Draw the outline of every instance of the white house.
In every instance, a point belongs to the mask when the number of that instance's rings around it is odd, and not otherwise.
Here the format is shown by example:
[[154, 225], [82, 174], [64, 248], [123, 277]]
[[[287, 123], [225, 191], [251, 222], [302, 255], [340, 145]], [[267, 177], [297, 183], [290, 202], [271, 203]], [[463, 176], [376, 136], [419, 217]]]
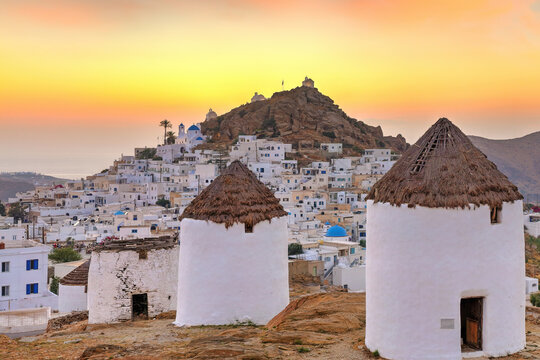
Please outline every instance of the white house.
[[178, 277], [178, 299], [176, 325], [209, 325], [226, 324], [250, 320], [257, 324], [264, 324], [285, 308], [289, 301], [287, 249], [287, 214], [271, 191], [262, 184], [248, 168], [239, 161], [235, 161], [184, 210], [182, 217], [180, 240], [180, 255]]
[[502, 356], [519, 351], [525, 347], [525, 269], [522, 210], [522, 198], [517, 189], [470, 141], [449, 119], [439, 119], [372, 189], [368, 196], [367, 224], [366, 319], [366, 346], [386, 358], [400, 360], [457, 360], [462, 358], [462, 351], [473, 351], [475, 356]]
[[110, 323], [127, 320], [146, 319], [168, 311], [175, 310], [176, 306], [178, 258], [178, 247], [176, 239], [167, 237], [152, 239], [143, 239], [120, 241], [114, 241], [98, 246], [92, 253], [88, 277], [88, 295], [89, 323]]
[[87, 298], [88, 288], [88, 275], [90, 263], [89, 259], [69, 273], [60, 280], [58, 292], [58, 308], [59, 312], [63, 313], [77, 311], [83, 311], [88, 310]]
[[56, 295], [47, 290], [48, 255], [50, 251], [50, 247], [30, 240], [12, 240], [10, 241], [0, 242], [0, 287], [1, 291], [0, 296], [0, 311], [9, 310], [14, 310], [41, 307], [49, 307], [54, 310], [58, 308], [58, 300]]

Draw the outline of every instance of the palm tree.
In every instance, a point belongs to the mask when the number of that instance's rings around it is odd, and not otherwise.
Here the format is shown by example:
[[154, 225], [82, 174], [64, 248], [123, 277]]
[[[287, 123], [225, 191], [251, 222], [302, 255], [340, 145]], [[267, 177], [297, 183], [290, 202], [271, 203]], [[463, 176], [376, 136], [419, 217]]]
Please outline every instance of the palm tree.
[[166, 134], [166, 143], [169, 144], [174, 144], [176, 139], [175, 133], [172, 131], [168, 131]]
[[167, 130], [168, 128], [172, 128], [172, 126], [171, 122], [166, 119], [160, 122], [160, 126], [164, 127], [164, 145], [166, 144], [167, 140]]

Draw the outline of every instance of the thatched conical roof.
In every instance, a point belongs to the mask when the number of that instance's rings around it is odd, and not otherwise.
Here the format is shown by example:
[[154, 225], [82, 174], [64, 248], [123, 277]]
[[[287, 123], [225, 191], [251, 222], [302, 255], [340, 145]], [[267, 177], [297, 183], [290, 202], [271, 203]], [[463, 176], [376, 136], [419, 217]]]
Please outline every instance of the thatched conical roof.
[[499, 206], [504, 202], [512, 202], [523, 198], [516, 186], [511, 183], [483, 153], [474, 146], [466, 135], [448, 119], [441, 118], [412, 146], [408, 149], [390, 170], [374, 186], [366, 198], [379, 202], [389, 203], [395, 205], [408, 204], [410, 208], [418, 205], [428, 207], [451, 208], [465, 208], [473, 204], [477, 206], [482, 205]]
[[87, 285], [88, 281], [88, 277], [90, 262], [90, 260], [88, 260], [70, 272], [60, 280], [60, 284], [64, 285], [77, 286], [83, 286]]
[[241, 223], [252, 226], [262, 221], [287, 215], [279, 201], [269, 189], [243, 164], [239, 161], [233, 161], [228, 168], [197, 196], [184, 211], [181, 218], [188, 218], [200, 220], [209, 220], [216, 223], [222, 223], [229, 227], [236, 223]]

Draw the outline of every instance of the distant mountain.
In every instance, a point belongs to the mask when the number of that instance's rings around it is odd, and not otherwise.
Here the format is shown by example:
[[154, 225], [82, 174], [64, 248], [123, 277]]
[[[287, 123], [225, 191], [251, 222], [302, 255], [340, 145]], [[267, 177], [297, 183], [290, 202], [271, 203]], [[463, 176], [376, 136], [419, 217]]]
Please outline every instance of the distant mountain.
[[519, 138], [504, 140], [493, 140], [475, 136], [468, 136], [476, 147], [477, 147], [517, 186], [522, 194], [531, 201], [536, 199], [537, 194], [540, 198], [540, 131]]
[[0, 173], [0, 201], [6, 201], [9, 197], [13, 197], [18, 192], [22, 192], [34, 189], [35, 185], [47, 185], [60, 184], [68, 180], [53, 177], [51, 176], [39, 174], [31, 172], [13, 172], [11, 173]]
[[320, 143], [342, 142], [345, 155], [359, 155], [362, 149], [387, 147], [401, 153], [409, 146], [401, 135], [395, 136], [384, 136], [380, 126], [371, 126], [348, 116], [331, 98], [322, 94], [315, 88], [301, 86], [288, 91], [274, 93], [271, 98], [242, 105], [233, 109], [227, 113], [202, 123], [202, 132], [209, 137], [210, 141], [204, 147], [213, 148], [232, 145], [240, 134], [255, 134], [260, 138], [268, 138], [290, 143], [301, 150], [307, 147], [299, 145], [310, 141], [316, 149]]

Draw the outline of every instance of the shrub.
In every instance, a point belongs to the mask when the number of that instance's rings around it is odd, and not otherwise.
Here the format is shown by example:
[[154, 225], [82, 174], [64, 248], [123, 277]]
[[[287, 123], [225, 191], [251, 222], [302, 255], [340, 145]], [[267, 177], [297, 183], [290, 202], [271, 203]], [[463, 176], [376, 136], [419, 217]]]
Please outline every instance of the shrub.
[[378, 350], [374, 350], [376, 351], [372, 352], [372, 355], [378, 358], [379, 356], [380, 358], [380, 355]]
[[328, 137], [332, 139], [335, 139], [336, 137], [335, 133], [332, 131], [325, 131], [321, 134], [324, 136]]
[[156, 201], [156, 205], [158, 205], [166, 208], [170, 208], [170, 201], [166, 199], [162, 198], [161, 198]]
[[298, 349], [297, 347], [297, 352], [302, 353], [307, 353], [311, 351], [309, 348], [303, 347], [299, 347]]
[[540, 293], [534, 293], [530, 295], [530, 300], [532, 305], [538, 307], [540, 307]]
[[303, 253], [303, 249], [301, 244], [296, 243], [292, 243], [288, 245], [288, 254], [289, 256], [294, 255], [301, 254]]
[[77, 251], [70, 247], [66, 247], [62, 248], [57, 248], [52, 251], [49, 255], [49, 259], [55, 263], [61, 263], [80, 260], [82, 258], [81, 256]]
[[53, 276], [51, 282], [50, 287], [50, 291], [55, 294], [58, 295], [59, 282], [59, 278], [55, 276]]

